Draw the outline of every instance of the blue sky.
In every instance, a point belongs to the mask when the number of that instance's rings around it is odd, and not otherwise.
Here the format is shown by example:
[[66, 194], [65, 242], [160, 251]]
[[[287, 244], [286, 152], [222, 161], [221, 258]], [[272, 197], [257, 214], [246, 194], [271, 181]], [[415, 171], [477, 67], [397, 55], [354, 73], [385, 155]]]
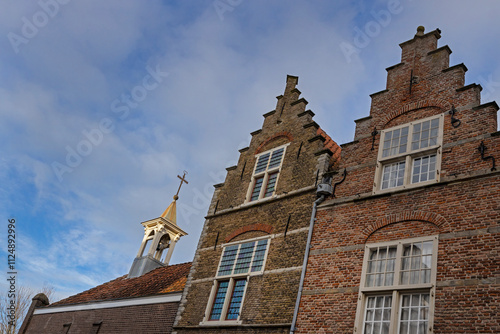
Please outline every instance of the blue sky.
[[[298, 87], [316, 115], [315, 119], [339, 144], [352, 141], [354, 132], [354, 120], [369, 115], [370, 94], [385, 89], [386, 67], [399, 63], [401, 54], [399, 44], [413, 37], [419, 24], [425, 26], [427, 32], [439, 28], [443, 31], [439, 46], [449, 45], [453, 52], [450, 65], [464, 63], [468, 68], [465, 84], [476, 83], [483, 85], [483, 102], [500, 101], [500, 30], [497, 15], [500, 11], [499, 1], [267, 1], [251, 0], [179, 1], [89, 1], [63, 0], [9, 1], [3, 4], [0, 19], [0, 215], [5, 224], [0, 229], [2, 258], [6, 259], [7, 219], [16, 218], [18, 281], [35, 289], [48, 285], [55, 287], [57, 299], [68, 296], [127, 273], [143, 237], [141, 222], [158, 217], [169, 204], [179, 185], [177, 176], [187, 169], [189, 185], [183, 186], [178, 203], [178, 224], [190, 234], [179, 241], [171, 262], [178, 263], [192, 260], [215, 184], [224, 181], [226, 167], [236, 164], [239, 149], [248, 146], [251, 132], [261, 127], [264, 113], [274, 109], [277, 95], [282, 94], [287, 74], [300, 76]], [[346, 45], [356, 48], [354, 53], [346, 52]], [[7, 272], [5, 259], [0, 266]]]

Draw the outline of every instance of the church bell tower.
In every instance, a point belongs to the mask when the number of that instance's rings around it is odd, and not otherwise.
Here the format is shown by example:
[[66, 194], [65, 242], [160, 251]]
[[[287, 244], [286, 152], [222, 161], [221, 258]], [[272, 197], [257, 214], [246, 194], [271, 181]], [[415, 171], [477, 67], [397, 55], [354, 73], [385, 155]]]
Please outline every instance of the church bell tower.
[[156, 268], [168, 266], [171, 257], [175, 246], [179, 238], [188, 234], [177, 225], [176, 218], [176, 202], [179, 197], [178, 195], [183, 183], [188, 183], [185, 178], [187, 172], [184, 171], [184, 176], [178, 176], [181, 182], [176, 195], [174, 195], [172, 202], [160, 217], [140, 223], [144, 226], [144, 236], [138, 254], [134, 260], [128, 275], [128, 278], [138, 277]]

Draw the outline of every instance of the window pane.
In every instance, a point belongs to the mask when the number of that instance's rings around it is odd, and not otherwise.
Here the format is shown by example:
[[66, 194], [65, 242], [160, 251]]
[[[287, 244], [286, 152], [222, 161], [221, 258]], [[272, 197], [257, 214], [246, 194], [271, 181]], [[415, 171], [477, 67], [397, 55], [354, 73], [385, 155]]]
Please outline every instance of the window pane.
[[388, 247], [386, 246], [373, 249], [370, 252], [370, 260], [368, 262], [367, 274], [366, 279], [366, 286], [370, 287], [373, 286], [384, 286], [393, 285], [394, 277], [394, 272], [396, 253], [396, 247]]
[[404, 321], [402, 321], [400, 325], [400, 331], [399, 333], [403, 334], [407, 334], [408, 332], [408, 323]]
[[249, 200], [253, 201], [259, 199], [261, 189], [264, 178], [262, 177], [256, 178], [254, 188], [252, 192], [251, 199]]
[[403, 255], [401, 262], [401, 274], [400, 276], [401, 282], [399, 283], [404, 285], [409, 284], [430, 283], [430, 279], [432, 262], [432, 241], [427, 241], [425, 242], [418, 242], [404, 246]]
[[268, 239], [264, 239], [266, 240], [261, 240], [257, 242], [257, 245], [252, 263], [251, 272], [254, 272], [262, 270], [263, 263], [266, 250], [267, 249]]
[[376, 274], [375, 277], [375, 286], [383, 286], [384, 282], [383, 278], [383, 274]]
[[412, 142], [411, 149], [416, 150], [432, 146], [437, 145], [438, 132], [439, 128], [439, 118], [434, 118], [436, 119], [426, 121], [416, 124], [414, 124], [413, 129]]
[[405, 165], [405, 161], [395, 163], [386, 165], [383, 167], [382, 184], [381, 189], [386, 189], [404, 185], [403, 184]]
[[233, 267], [239, 245], [234, 245], [225, 248], [224, 251], [219, 269], [218, 274], [216, 275], [220, 276], [232, 274]]
[[430, 255], [424, 255], [426, 256], [422, 256], [422, 268], [425, 269], [429, 269], [431, 268], [431, 264], [432, 256]]
[[386, 157], [394, 155], [401, 153], [405, 153], [406, 151], [408, 132], [408, 127], [403, 128], [385, 132], [384, 137], [382, 156]]
[[388, 286], [393, 285], [393, 282], [394, 274], [392, 273], [388, 274], [386, 274], [385, 281], [385, 282], [384, 286]]
[[252, 272], [256, 272], [262, 270], [265, 255], [269, 240], [268, 239], [250, 242], [239, 245], [233, 245], [225, 248], [217, 275], [220, 276], [235, 274], [247, 273], [251, 269]]
[[430, 283], [431, 279], [431, 271], [430, 269], [428, 270], [424, 270], [422, 274], [422, 283]]
[[390, 318], [391, 310], [392, 296], [372, 296], [367, 298], [365, 314], [364, 321], [365, 334], [370, 334], [389, 333]]
[[221, 281], [223, 282], [219, 282], [219, 283], [214, 301], [212, 309], [209, 320], [219, 320], [221, 315], [224, 302], [228, 287], [229, 281]]
[[415, 294], [403, 295], [400, 308], [401, 309], [400, 326], [400, 333], [405, 333], [426, 334], [428, 325], [428, 317], [429, 307], [428, 303], [429, 293], [422, 293], [420, 294]]
[[267, 182], [266, 190], [264, 196], [264, 198], [271, 196], [274, 192], [278, 173], [274, 173], [274, 174], [269, 175], [268, 184]]
[[435, 163], [436, 159], [436, 154], [427, 156], [423, 157], [420, 157], [413, 160], [412, 177], [412, 183], [417, 183], [435, 179], [435, 175], [436, 165]]
[[255, 171], [255, 174], [265, 171], [267, 167], [268, 162], [270, 155], [270, 153], [265, 153], [267, 154], [264, 154], [259, 157]]
[[235, 280], [233, 291], [228, 309], [227, 316], [226, 315], [227, 320], [237, 320], [238, 318], [244, 293], [246, 283], [246, 279], [243, 279], [239, 280]]
[[280, 148], [280, 149], [273, 151], [272, 154], [269, 165], [268, 169], [271, 169], [280, 166], [284, 150], [284, 148]]
[[374, 275], [372, 274], [368, 274], [366, 280], [366, 285], [367, 287], [371, 287], [374, 286]]
[[234, 274], [236, 274], [245, 273], [249, 271], [250, 263], [251, 262], [255, 244], [255, 242], [249, 242], [241, 245], [238, 255], [236, 265], [234, 270]]

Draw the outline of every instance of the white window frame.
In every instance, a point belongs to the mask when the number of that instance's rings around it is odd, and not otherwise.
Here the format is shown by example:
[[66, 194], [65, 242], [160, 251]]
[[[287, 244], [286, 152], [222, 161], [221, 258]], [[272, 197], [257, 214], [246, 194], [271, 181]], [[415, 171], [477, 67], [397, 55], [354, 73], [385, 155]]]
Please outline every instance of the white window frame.
[[[215, 279], [214, 279], [210, 295], [205, 312], [204, 317], [200, 325], [213, 326], [228, 325], [241, 324], [240, 316], [235, 320], [227, 320], [227, 315], [234, 290], [235, 282], [241, 279], [245, 279], [246, 282], [240, 307], [240, 314], [243, 307], [250, 277], [263, 274], [266, 263], [272, 237], [273, 236], [267, 236], [254, 238], [230, 243], [222, 244], [222, 251], [217, 268]], [[250, 263], [248, 272], [244, 273], [223, 275], [218, 275], [221, 264], [223, 259], [224, 251], [227, 247], [235, 245], [240, 245], [250, 242], [256, 242], [267, 239], [268, 239], [266, 248], [263, 259], [261, 270], [252, 272], [251, 268], [255, 255], [255, 249], [254, 249]], [[210, 320], [211, 313], [213, 308], [218, 289], [220, 283], [225, 281], [229, 281], [228, 287], [219, 320]], [[240, 248], [239, 248], [233, 265], [236, 266], [237, 256], [239, 253]]]
[[[373, 191], [373, 194], [389, 192], [402, 189], [418, 187], [439, 182], [440, 180], [441, 161], [444, 123], [444, 113], [417, 120], [404, 124], [390, 128], [381, 131], [380, 140]], [[439, 125], [437, 141], [436, 145], [426, 147], [415, 150], [411, 150], [411, 141], [413, 133], [413, 125], [435, 119], [439, 119]], [[408, 139], [406, 152], [383, 157], [383, 146], [386, 133], [391, 132], [395, 130], [404, 128], [408, 126]], [[435, 178], [430, 180], [420, 182], [412, 183], [413, 163], [416, 159], [431, 155], [435, 155]], [[403, 185], [382, 189], [384, 167], [398, 162], [405, 162], [405, 166], [403, 180]]]
[[[253, 170], [252, 177], [246, 196], [245, 203], [251, 203], [266, 199], [271, 198], [275, 196], [275, 191], [277, 187], [287, 147], [291, 144], [289, 143], [285, 144], [255, 155], [255, 165]], [[283, 147], [283, 151], [280, 164], [280, 165], [271, 169], [268, 169], [271, 158], [273, 152]], [[256, 174], [257, 163], [261, 155], [268, 154], [269, 152], [270, 156], [265, 170]], [[264, 197], [267, 187], [270, 175], [277, 174], [277, 176], [274, 187], [275, 190], [273, 192], [270, 196]], [[251, 200], [252, 195], [256, 182], [259, 178], [263, 178], [263, 180], [258, 199]]]
[[[438, 235], [431, 236], [369, 244], [365, 244], [365, 249], [357, 307], [354, 334], [365, 334], [364, 330], [367, 302], [370, 297], [381, 296], [392, 296], [389, 334], [399, 333], [401, 310], [403, 296], [410, 294], [429, 294], [428, 321], [427, 333], [433, 333], [433, 327], [435, 296], [437, 265], [438, 239]], [[426, 283], [410, 284], [399, 284], [403, 250], [405, 245], [428, 241], [432, 241], [432, 252], [430, 282]], [[397, 246], [394, 274], [394, 280], [392, 285], [366, 287], [366, 279], [368, 272], [368, 264], [370, 256], [372, 250], [381, 247], [387, 247], [390, 246]]]

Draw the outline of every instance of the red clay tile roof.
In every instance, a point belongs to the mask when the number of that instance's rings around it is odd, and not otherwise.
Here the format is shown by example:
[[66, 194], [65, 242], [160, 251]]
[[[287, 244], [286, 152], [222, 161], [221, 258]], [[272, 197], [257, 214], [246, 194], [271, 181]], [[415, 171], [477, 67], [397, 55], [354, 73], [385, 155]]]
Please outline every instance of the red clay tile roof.
[[155, 269], [139, 277], [127, 279], [127, 274], [116, 279], [75, 295], [54, 303], [47, 307], [83, 303], [97, 301], [111, 300], [135, 297], [142, 297], [156, 295], [169, 292], [181, 292], [185, 285], [192, 262], [188, 262]]
[[330, 165], [334, 165], [338, 162], [340, 158], [341, 150], [340, 146], [334, 141], [332, 139], [325, 131], [318, 127], [317, 131], [317, 135], [319, 135], [326, 139], [324, 142], [324, 147], [325, 149], [329, 149], [333, 154], [330, 160]]

